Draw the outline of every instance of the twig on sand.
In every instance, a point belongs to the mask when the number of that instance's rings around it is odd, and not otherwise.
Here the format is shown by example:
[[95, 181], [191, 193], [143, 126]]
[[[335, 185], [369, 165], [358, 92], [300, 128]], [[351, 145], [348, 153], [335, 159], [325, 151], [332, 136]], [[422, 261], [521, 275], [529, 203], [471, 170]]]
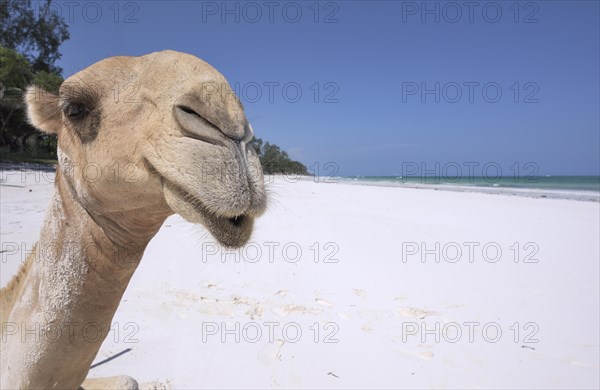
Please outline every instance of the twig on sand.
[[128, 348], [124, 350], [104, 360], [92, 365], [90, 368], [91, 369], [106, 363], [122, 355], [131, 351], [132, 349], [130, 348]]

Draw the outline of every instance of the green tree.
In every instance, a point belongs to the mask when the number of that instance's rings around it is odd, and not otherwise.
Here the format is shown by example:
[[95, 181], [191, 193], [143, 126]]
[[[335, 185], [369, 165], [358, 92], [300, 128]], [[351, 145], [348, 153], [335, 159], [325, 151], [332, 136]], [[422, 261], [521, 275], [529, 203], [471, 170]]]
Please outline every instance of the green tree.
[[[0, 82], [5, 91], [12, 88], [16, 88], [22, 90], [26, 88], [33, 78], [32, 68], [26, 58], [13, 50], [0, 46]], [[0, 98], [4, 98], [3, 94]]]
[[54, 64], [61, 56], [58, 48], [69, 36], [68, 28], [63, 18], [53, 8], [50, 0], [32, 2], [31, 0], [0, 0], [0, 147], [7, 146], [13, 151], [42, 153], [56, 156], [56, 137], [39, 133], [27, 123], [23, 95], [26, 87], [32, 83], [52, 92], [57, 92], [62, 82], [61, 69]]
[[287, 152], [281, 150], [279, 146], [268, 142], [264, 143], [262, 139], [258, 138], [254, 138], [251, 143], [258, 155], [263, 170], [265, 174], [292, 174], [307, 175], [308, 173], [307, 168], [301, 163], [290, 158]]
[[[25, 57], [13, 50], [0, 46], [0, 146], [8, 146], [12, 151], [21, 152], [27, 151], [55, 156], [56, 140], [55, 136], [39, 133], [27, 123], [23, 100], [25, 88], [30, 84], [34, 84], [52, 92], [57, 92], [63, 80], [60, 75], [43, 71], [33, 73], [31, 66]], [[28, 140], [33, 140], [33, 145], [28, 145]], [[36, 150], [27, 150], [31, 146]]]
[[32, 83], [40, 87], [45, 90], [57, 94], [61, 85], [64, 80], [61, 76], [55, 73], [51, 73], [44, 71], [37, 71], [33, 79]]
[[60, 75], [63, 70], [53, 64], [61, 57], [59, 50], [60, 45], [69, 38], [68, 26], [62, 17], [53, 8], [50, 0], [35, 2], [35, 8], [30, 0], [0, 0], [0, 45], [17, 51], [25, 56], [32, 65], [33, 71], [43, 71]]
[[23, 114], [24, 112], [23, 95], [23, 91], [33, 78], [31, 66], [24, 57], [13, 50], [4, 47], [0, 47], [0, 144], [5, 145], [9, 145], [14, 150], [18, 148], [19, 140], [19, 135], [24, 135], [32, 132], [25, 126]]

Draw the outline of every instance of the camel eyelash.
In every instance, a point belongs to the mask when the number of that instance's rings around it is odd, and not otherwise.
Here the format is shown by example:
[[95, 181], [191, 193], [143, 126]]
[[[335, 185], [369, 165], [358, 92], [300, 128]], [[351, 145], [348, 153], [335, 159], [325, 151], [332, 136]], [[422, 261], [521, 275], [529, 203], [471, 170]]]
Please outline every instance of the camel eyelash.
[[59, 107], [64, 114], [68, 117], [73, 118], [77, 118], [81, 117], [86, 113], [90, 111], [85, 104], [78, 102], [71, 101], [65, 100], [61, 100], [59, 103]]
[[69, 107], [73, 105], [81, 105], [85, 107], [88, 111], [95, 106], [94, 105], [97, 100], [97, 96], [86, 91], [81, 91], [73, 87], [66, 87], [62, 88], [59, 97], [59, 106], [63, 112]]
[[61, 98], [60, 99], [58, 104], [60, 109], [60, 110], [64, 112], [68, 107], [71, 103], [72, 104], [71, 102], [65, 99]]

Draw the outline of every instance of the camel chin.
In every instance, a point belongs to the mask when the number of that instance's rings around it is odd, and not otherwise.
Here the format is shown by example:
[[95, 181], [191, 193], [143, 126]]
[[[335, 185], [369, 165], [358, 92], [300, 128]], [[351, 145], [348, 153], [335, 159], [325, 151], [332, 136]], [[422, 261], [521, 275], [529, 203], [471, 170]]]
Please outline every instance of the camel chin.
[[164, 196], [167, 203], [173, 211], [191, 223], [199, 224], [203, 225], [220, 244], [226, 247], [233, 248], [237, 248], [241, 247], [247, 243], [252, 233], [255, 218], [245, 213], [239, 215], [233, 216], [220, 215], [208, 209], [199, 200], [193, 200], [188, 196], [172, 186], [164, 185]]

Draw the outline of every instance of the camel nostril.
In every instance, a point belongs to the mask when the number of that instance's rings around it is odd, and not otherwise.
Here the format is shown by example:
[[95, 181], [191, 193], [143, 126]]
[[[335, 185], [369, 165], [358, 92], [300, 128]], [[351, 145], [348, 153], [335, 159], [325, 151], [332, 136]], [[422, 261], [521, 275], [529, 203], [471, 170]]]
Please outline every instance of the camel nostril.
[[179, 106], [177, 107], [186, 113], [196, 115], [200, 116], [194, 110], [186, 106]]
[[228, 138], [234, 140], [242, 140], [246, 138], [250, 132], [249, 126], [243, 112], [243, 107], [238, 103], [232, 107], [225, 101], [218, 99], [212, 99], [201, 94], [186, 94], [176, 99], [173, 106], [175, 116], [186, 116], [192, 119], [196, 122], [203, 122], [208, 126], [212, 127]]
[[187, 137], [193, 138], [216, 145], [225, 146], [226, 142], [225, 136], [218, 127], [197, 112], [186, 105], [175, 105], [173, 108], [173, 114], [176, 121], [179, 126], [179, 130]]
[[179, 105], [175, 106], [175, 115], [178, 120], [178, 111], [194, 117], [201, 122], [221, 132], [221, 129], [216, 125], [212, 122], [196, 111], [189, 107], [184, 105]]

